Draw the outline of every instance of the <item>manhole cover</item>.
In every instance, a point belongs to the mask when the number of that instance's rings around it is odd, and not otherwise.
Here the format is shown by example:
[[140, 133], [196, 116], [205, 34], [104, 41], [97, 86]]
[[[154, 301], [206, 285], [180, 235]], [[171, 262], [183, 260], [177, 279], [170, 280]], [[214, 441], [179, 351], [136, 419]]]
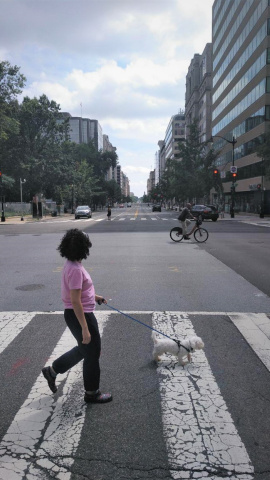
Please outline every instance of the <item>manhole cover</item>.
[[31, 284], [29, 285], [25, 285], [19, 286], [14, 289], [24, 291], [29, 291], [38, 290], [44, 288], [44, 285], [40, 284]]

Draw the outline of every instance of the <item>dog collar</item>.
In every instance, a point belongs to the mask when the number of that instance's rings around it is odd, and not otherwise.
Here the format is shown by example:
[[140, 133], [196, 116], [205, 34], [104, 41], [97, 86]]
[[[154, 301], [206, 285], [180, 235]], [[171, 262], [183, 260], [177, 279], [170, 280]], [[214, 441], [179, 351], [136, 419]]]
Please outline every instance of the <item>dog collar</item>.
[[180, 341], [176, 339], [173, 339], [177, 344], [180, 351], [180, 347], [182, 347], [189, 353], [193, 352], [193, 348], [192, 347], [188, 348], [183, 345], [182, 345]]

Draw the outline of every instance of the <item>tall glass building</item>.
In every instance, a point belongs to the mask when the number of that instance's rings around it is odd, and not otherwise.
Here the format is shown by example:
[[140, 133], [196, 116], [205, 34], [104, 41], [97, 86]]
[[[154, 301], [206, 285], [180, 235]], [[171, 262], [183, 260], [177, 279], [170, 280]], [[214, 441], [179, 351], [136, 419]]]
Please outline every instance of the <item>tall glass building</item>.
[[69, 126], [69, 136], [71, 141], [79, 144], [84, 143], [88, 143], [92, 140], [97, 150], [103, 150], [103, 137], [102, 128], [97, 120], [79, 117], [73, 117], [67, 112], [61, 112], [62, 117], [66, 120], [68, 120]]
[[223, 182], [226, 208], [229, 212], [232, 199], [232, 178], [231, 167], [233, 163], [237, 168], [237, 176], [235, 182], [234, 198], [236, 211], [259, 212], [263, 202], [266, 213], [270, 213], [270, 182], [265, 179], [263, 161], [256, 153], [258, 147], [263, 141], [263, 134], [267, 131], [270, 115], [270, 0], [215, 0], [212, 13], [213, 78], [212, 93], [212, 131], [214, 147], [220, 151], [217, 163]]

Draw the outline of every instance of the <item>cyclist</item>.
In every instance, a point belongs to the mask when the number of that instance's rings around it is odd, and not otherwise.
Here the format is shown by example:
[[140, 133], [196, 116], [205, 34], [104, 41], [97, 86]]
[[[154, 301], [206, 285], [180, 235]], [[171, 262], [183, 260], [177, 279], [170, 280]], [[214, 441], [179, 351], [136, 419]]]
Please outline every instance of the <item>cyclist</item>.
[[187, 234], [187, 228], [190, 223], [189, 217], [195, 220], [197, 219], [192, 215], [190, 210], [192, 206], [191, 205], [190, 203], [186, 203], [186, 207], [183, 208], [178, 218], [178, 219], [181, 223], [183, 234], [183, 238], [186, 240], [188, 240], [197, 227], [196, 224], [196, 222], [192, 230]]

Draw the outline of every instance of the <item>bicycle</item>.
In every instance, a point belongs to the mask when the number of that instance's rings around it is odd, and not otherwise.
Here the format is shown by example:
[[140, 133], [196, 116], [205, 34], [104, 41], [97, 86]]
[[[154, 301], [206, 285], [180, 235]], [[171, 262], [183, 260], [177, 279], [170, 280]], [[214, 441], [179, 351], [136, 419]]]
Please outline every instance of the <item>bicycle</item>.
[[[204, 243], [208, 238], [209, 235], [207, 230], [206, 229], [201, 227], [201, 225], [202, 221], [200, 219], [196, 219], [196, 227], [197, 227], [194, 232], [193, 235], [196, 241], [200, 243]], [[180, 242], [183, 240], [184, 236], [181, 227], [175, 227], [171, 229], [170, 234], [170, 238], [175, 242]]]

